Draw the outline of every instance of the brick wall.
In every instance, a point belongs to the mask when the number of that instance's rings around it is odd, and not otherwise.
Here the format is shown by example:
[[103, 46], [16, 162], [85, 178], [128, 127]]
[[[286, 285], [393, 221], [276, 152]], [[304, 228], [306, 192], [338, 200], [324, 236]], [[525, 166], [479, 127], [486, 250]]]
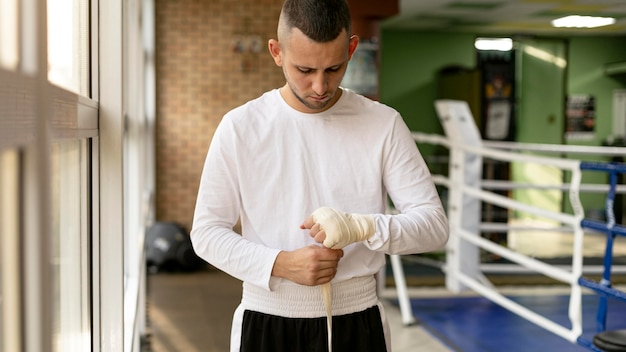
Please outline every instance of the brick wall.
[[[267, 49], [267, 40], [275, 37], [276, 27], [282, 0], [156, 0], [157, 96], [157, 191], [156, 204], [158, 221], [173, 221], [190, 230], [201, 171], [209, 144], [216, 127], [224, 114], [231, 109], [271, 89], [284, 85], [284, 79], [281, 69], [275, 65]], [[233, 43], [240, 38], [251, 38], [251, 35], [259, 35], [261, 47], [259, 54], [235, 52]]]

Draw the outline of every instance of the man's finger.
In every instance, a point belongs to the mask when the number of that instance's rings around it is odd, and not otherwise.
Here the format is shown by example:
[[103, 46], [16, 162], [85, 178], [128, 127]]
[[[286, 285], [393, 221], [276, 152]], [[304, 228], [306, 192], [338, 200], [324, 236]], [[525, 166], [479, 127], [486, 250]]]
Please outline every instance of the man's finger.
[[320, 231], [319, 231], [313, 236], [312, 236], [317, 243], [323, 243], [326, 237], [326, 233], [322, 230]]
[[307, 217], [301, 225], [301, 229], [311, 229], [315, 222], [313, 219], [314, 218], [310, 216], [308, 217]]

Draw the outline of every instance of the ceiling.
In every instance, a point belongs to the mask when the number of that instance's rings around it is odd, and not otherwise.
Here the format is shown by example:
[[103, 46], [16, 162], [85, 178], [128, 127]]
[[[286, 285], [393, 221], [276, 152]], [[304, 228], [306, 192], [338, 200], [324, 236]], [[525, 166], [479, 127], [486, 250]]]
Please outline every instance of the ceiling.
[[[478, 34], [571, 36], [584, 35], [626, 35], [626, 0], [399, 0], [400, 13], [384, 21], [384, 27], [395, 28], [470, 32]], [[615, 17], [618, 21], [614, 25], [590, 29], [562, 28], [553, 28], [550, 22], [554, 19], [572, 14], [611, 17]]]

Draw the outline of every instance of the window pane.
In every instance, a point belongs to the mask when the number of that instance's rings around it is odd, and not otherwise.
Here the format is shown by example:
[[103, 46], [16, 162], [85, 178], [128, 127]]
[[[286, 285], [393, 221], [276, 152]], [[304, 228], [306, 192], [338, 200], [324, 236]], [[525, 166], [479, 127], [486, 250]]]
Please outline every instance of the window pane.
[[19, 206], [18, 190], [19, 186], [19, 173], [18, 153], [14, 150], [0, 151], [0, 352], [21, 351], [20, 317], [19, 266], [18, 222], [19, 218], [18, 210]]
[[88, 0], [48, 0], [48, 57], [49, 65], [48, 78], [53, 83], [79, 94], [87, 95], [88, 65]]
[[11, 70], [16, 70], [18, 63], [18, 31], [17, 0], [0, 0], [0, 67]]
[[66, 140], [53, 145], [51, 152], [51, 174], [53, 239], [51, 239], [54, 295], [53, 338], [55, 350], [60, 352], [89, 350], [89, 285], [88, 266], [86, 262], [88, 255], [88, 235], [84, 229], [85, 218], [82, 210], [85, 205], [88, 169], [85, 157], [86, 142], [81, 140]]

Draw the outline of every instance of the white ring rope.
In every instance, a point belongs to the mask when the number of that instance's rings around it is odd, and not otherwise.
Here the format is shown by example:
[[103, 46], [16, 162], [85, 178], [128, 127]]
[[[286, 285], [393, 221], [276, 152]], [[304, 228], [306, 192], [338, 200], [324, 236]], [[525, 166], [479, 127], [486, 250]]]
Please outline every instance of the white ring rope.
[[[571, 188], [571, 183], [564, 183], [560, 185], [550, 184], [523, 183], [506, 181], [494, 180], [481, 180], [481, 188], [493, 190], [531, 189], [548, 190], [557, 190], [566, 191]], [[598, 193], [604, 193], [608, 192], [610, 186], [607, 184], [584, 184], [579, 187], [580, 191]], [[618, 185], [616, 188], [616, 193], [626, 193], [626, 185]]]
[[488, 141], [483, 141], [483, 145], [487, 147], [493, 148], [514, 150], [552, 153], [567, 154], [581, 154], [603, 156], [622, 156], [626, 155], [626, 147], [610, 147], [588, 146], [567, 145], [547, 144], [522, 143], [512, 142]]
[[[579, 195], [580, 191], [591, 192], [607, 192], [610, 186], [598, 184], [581, 184], [582, 174], [580, 160], [540, 155], [523, 154], [525, 151], [566, 154], [579, 154], [607, 156], [626, 156], [626, 148], [552, 145], [525, 143], [482, 141], [474, 145], [468, 145], [451, 140], [441, 135], [412, 132], [413, 138], [417, 142], [443, 146], [450, 150], [450, 177], [439, 175], [432, 175], [434, 183], [461, 192], [462, 196], [451, 197], [448, 204], [450, 212], [460, 212], [464, 210], [462, 200], [465, 196], [500, 206], [507, 209], [519, 211], [558, 221], [562, 226], [545, 228], [550, 231], [561, 231], [566, 230], [573, 233], [572, 256], [571, 266], [561, 265], [551, 265], [502, 246], [465, 229], [457, 216], [450, 219], [450, 234], [465, 241], [509, 260], [521, 267], [542, 274], [571, 286], [568, 312], [571, 328], [560, 325], [501, 295], [489, 282], [485, 283], [482, 271], [473, 277], [457, 269], [453, 270], [447, 265], [440, 266], [447, 276], [451, 275], [468, 287], [507, 309], [575, 344], [582, 333], [582, 289], [578, 281], [583, 272], [583, 242], [584, 232], [580, 222], [584, 219], [584, 211]], [[541, 184], [526, 184], [504, 181], [481, 180], [478, 186], [469, 186], [461, 169], [465, 155], [473, 155], [508, 162], [512, 161], [548, 165], [571, 173], [571, 182], [563, 185]], [[569, 194], [569, 199], [573, 214], [549, 211], [490, 191], [511, 189], [558, 189]], [[537, 227], [521, 228], [512, 227], [507, 224], [482, 223], [477, 231], [492, 230], [504, 232], [511, 230], [537, 230]], [[616, 193], [626, 193], [626, 186], [621, 185], [616, 188]], [[460, 256], [464, 253], [455, 253], [456, 247], [448, 255]], [[458, 241], [451, 241], [455, 247]], [[457, 258], [455, 263], [464, 261]], [[488, 268], [481, 266], [480, 270]]]
[[528, 268], [564, 283], [572, 284], [576, 282], [578, 277], [567, 271], [554, 266], [518, 253], [507, 248], [499, 245], [489, 240], [469, 232], [459, 228], [458, 236], [478, 246]]

